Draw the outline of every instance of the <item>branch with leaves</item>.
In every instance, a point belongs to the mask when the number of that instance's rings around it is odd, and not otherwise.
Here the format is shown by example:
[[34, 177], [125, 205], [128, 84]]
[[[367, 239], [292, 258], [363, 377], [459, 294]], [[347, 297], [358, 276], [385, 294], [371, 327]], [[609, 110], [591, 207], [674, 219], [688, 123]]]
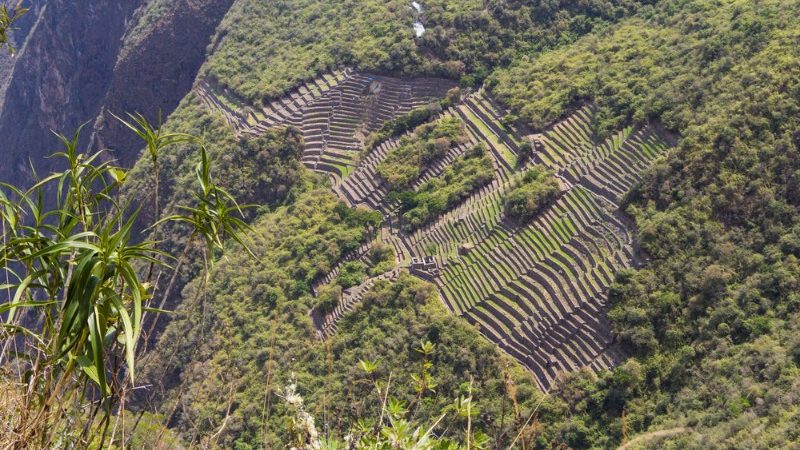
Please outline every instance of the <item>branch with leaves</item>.
[[[139, 210], [119, 202], [118, 192], [128, 175], [101, 152], [79, 152], [80, 128], [72, 137], [58, 136], [65, 149], [53, 156], [65, 160], [66, 170], [41, 178], [27, 191], [5, 183], [0, 184], [0, 222], [3, 231], [0, 246], [0, 290], [5, 296], [0, 302], [0, 339], [0, 386], [19, 395], [18, 410], [9, 415], [0, 414], [0, 443], [4, 447], [35, 443], [35, 447], [50, 448], [58, 441], [79, 447], [90, 445], [104, 448], [115, 406], [122, 415], [125, 398], [135, 385], [136, 348], [142, 334], [146, 312], [160, 312], [171, 289], [180, 264], [170, 267], [175, 258], [159, 249], [154, 239], [137, 242], [133, 238]], [[201, 143], [197, 170], [198, 188], [192, 203], [177, 207], [182, 212], [156, 221], [149, 230], [171, 220], [190, 224], [192, 238], [205, 242], [205, 253], [220, 256], [229, 238], [251, 253], [243, 235], [251, 230], [243, 220], [243, 209], [230, 193], [213, 183], [207, 149]], [[191, 136], [164, 133], [148, 124], [142, 116], [132, 116], [135, 125], [126, 123], [144, 142], [155, 162], [164, 148], [182, 142], [201, 142]], [[152, 280], [152, 266], [174, 270], [170, 285], [161, 295], [159, 308], [150, 307], [158, 284]]]

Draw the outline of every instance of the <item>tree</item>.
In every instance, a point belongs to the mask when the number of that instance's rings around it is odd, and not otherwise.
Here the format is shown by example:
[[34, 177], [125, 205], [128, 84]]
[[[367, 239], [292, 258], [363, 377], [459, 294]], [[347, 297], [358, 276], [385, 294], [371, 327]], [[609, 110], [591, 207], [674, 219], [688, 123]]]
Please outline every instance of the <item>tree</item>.
[[557, 180], [549, 173], [538, 168], [534, 168], [525, 173], [524, 177], [507, 193], [504, 209], [507, 216], [523, 224], [537, 215], [536, 214], [553, 201], [560, 191]]

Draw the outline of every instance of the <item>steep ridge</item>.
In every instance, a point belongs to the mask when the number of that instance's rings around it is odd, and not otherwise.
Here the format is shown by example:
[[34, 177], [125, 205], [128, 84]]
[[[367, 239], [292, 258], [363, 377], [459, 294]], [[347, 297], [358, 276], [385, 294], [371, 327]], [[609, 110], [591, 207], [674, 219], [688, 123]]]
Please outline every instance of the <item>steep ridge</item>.
[[122, 43], [122, 38], [137, 8], [144, 0], [117, 1], [101, 0], [93, 2], [91, 8], [77, 7], [74, 2], [66, 0], [50, 0], [42, 11], [36, 26], [27, 38], [24, 51], [19, 55], [6, 94], [5, 104], [0, 117], [0, 132], [5, 138], [3, 154], [4, 164], [0, 165], [0, 179], [22, 185], [26, 185], [32, 175], [28, 160], [36, 161], [38, 173], [47, 173], [53, 168], [54, 160], [45, 157], [55, 150], [57, 142], [49, 130], [72, 132], [82, 124], [96, 117], [104, 99]]
[[[193, 85], [196, 74], [206, 57], [206, 49], [217, 26], [234, 0], [181, 0], [168, 3], [147, 27], [135, 28], [145, 7], [159, 2], [143, 0], [123, 2], [99, 1], [86, 10], [64, 0], [37, 1], [22, 24], [21, 35], [27, 34], [24, 45], [13, 61], [14, 70], [0, 80], [0, 89], [8, 88], [0, 115], [0, 131], [8, 137], [3, 155], [7, 163], [0, 166], [0, 179], [25, 184], [31, 176], [28, 160], [36, 160], [39, 173], [46, 173], [53, 169], [54, 160], [45, 158], [57, 148], [57, 141], [50, 131], [72, 132], [87, 122], [94, 133], [84, 131], [81, 142], [97, 148], [109, 148], [124, 167], [132, 166], [139, 156], [139, 145], [109, 113], [141, 112], [152, 122], [158, 122], [159, 111], [164, 119], [170, 114]], [[138, 32], [135, 40], [127, 35], [134, 29]], [[10, 66], [4, 57], [1, 69]], [[29, 22], [36, 18], [35, 26]]]
[[[533, 25], [504, 12], [527, 3], [511, 2], [474, 2], [491, 13], [471, 16], [440, 8], [463, 25], [453, 31], [445, 24], [426, 19], [427, 33], [409, 49], [436, 47], [467, 62], [446, 41], [477, 42], [454, 38], [472, 28], [487, 30], [486, 49], [475, 47], [475, 52], [493, 53], [492, 63], [463, 66], [462, 89], [485, 81], [511, 85], [491, 92], [511, 109], [507, 113], [487, 95], [472, 95], [449, 111], [465, 125], [473, 142], [484, 143], [499, 176], [421, 228], [407, 233], [395, 225], [395, 205], [376, 175], [375, 166], [397, 144], [390, 139], [372, 151], [356, 154], [371, 118], [380, 114], [379, 102], [371, 100], [350, 109], [333, 91], [344, 89], [336, 71], [313, 80], [319, 70], [360, 64], [333, 41], [331, 54], [309, 45], [334, 34], [301, 20], [279, 26], [285, 35], [247, 21], [240, 28], [280, 36], [276, 45], [253, 33], [250, 39], [227, 40], [242, 58], [217, 58], [217, 66], [232, 67], [226, 72], [207, 70], [186, 103], [200, 96], [214, 109], [214, 117], [199, 113], [206, 123], [225, 117], [234, 128], [224, 130], [226, 138], [254, 135], [288, 124], [301, 130], [312, 150], [303, 155], [307, 166], [332, 177], [334, 193], [350, 207], [375, 210], [385, 217], [379, 235], [347, 242], [347, 252], [293, 272], [285, 287], [266, 275], [258, 280], [241, 260], [222, 277], [209, 303], [230, 304], [228, 279], [259, 288], [236, 293], [244, 300], [220, 315], [227, 328], [209, 332], [223, 356], [213, 365], [213, 351], [178, 354], [186, 368], [166, 374], [188, 381], [168, 397], [188, 398], [167, 421], [185, 431], [201, 422], [205, 436], [229, 434], [225, 448], [237, 439], [262, 448], [260, 430], [274, 430], [275, 424], [256, 422], [261, 385], [251, 382], [272, 374], [272, 354], [290, 353], [266, 333], [255, 333], [274, 324], [254, 320], [282, 307], [281, 290], [305, 292], [341, 282], [342, 262], [362, 259], [375, 242], [393, 247], [398, 261], [391, 274], [408, 271], [436, 286], [443, 305], [476, 329], [531, 371], [543, 390], [559, 387], [536, 407], [539, 446], [612, 447], [652, 427], [701, 423], [706, 430], [672, 445], [782, 442], [794, 437], [792, 384], [798, 363], [795, 327], [797, 266], [797, 167], [792, 74], [796, 68], [796, 27], [779, 26], [792, 8], [772, 1], [753, 9], [747, 2], [666, 4], [647, 2], [647, 11], [618, 27], [615, 22], [573, 45], [571, 36], [540, 33], [560, 42], [554, 59], [533, 40], [509, 35], [512, 21], [533, 29]], [[304, 294], [290, 295], [303, 337], [292, 336], [292, 345], [322, 337], [329, 349], [340, 338], [358, 335], [374, 305], [351, 314], [375, 287], [371, 278], [345, 292], [328, 315], [314, 317], [314, 330], [303, 313], [317, 303]], [[561, 192], [530, 221], [521, 224], [505, 217], [504, 202], [530, 166], [549, 169], [559, 181]], [[657, 256], [644, 270], [624, 270], [639, 265], [635, 229], [621, 210], [632, 199], [643, 246]], [[414, 189], [451, 167], [464, 148], [456, 147], [421, 171]], [[603, 373], [598, 380], [585, 373], [563, 378], [563, 373], [585, 367], [595, 370], [616, 366], [623, 357], [614, 336], [636, 356], [617, 371]], [[575, 35], [597, 21], [566, 20], [561, 8], [570, 2], [531, 2], [553, 10], [553, 23], [567, 24]], [[301, 50], [321, 56], [295, 72], [278, 68]], [[658, 119], [687, 135], [679, 151], [671, 152], [672, 139], [657, 126]], [[666, 153], [672, 153], [628, 200], [626, 194], [643, 179], [642, 174]], [[322, 384], [309, 384], [308, 405], [331, 405], [329, 398], [313, 397]], [[609, 285], [614, 282], [613, 336], [607, 318]], [[379, 324], [418, 326], [417, 320], [390, 316]], [[288, 366], [286, 357], [278, 367], [285, 371], [323, 366], [313, 361]], [[272, 336], [289, 336], [286, 318], [279, 316]], [[291, 17], [292, 3], [252, 1], [252, 5], [280, 5]], [[510, 124], [517, 120], [540, 131], [533, 135]], [[508, 19], [485, 27], [495, 9]], [[268, 365], [258, 353], [239, 351], [238, 347], [270, 352]], [[340, 346], [373, 356], [351, 340]], [[575, 111], [575, 106], [591, 100], [600, 106], [597, 118], [591, 104]], [[291, 94], [262, 103], [268, 92]], [[213, 391], [238, 399], [203, 397]], [[370, 110], [356, 125], [354, 112]], [[356, 35], [351, 28], [339, 27], [348, 39]], [[602, 7], [628, 2], [588, 2]], [[391, 73], [412, 73], [399, 64]], [[504, 71], [509, 82], [491, 78]], [[287, 34], [300, 35], [292, 47]], [[224, 156], [233, 145], [217, 147]], [[334, 16], [321, 7], [318, 17]], [[375, 41], [388, 50], [391, 40]], [[234, 405], [231, 421], [224, 406]], [[297, 254], [317, 250], [308, 244]], [[298, 79], [312, 80], [291, 89]], [[341, 384], [326, 383], [327, 392]], [[386, 333], [397, 342], [402, 335]]]
[[218, 25], [235, 0], [179, 0], [172, 3], [167, 10], [136, 39], [129, 39], [116, 64], [104, 104], [96, 121], [93, 145], [97, 148], [110, 148], [124, 167], [132, 166], [138, 157], [140, 148], [138, 143], [130, 139], [126, 128], [112, 117], [111, 113], [122, 115], [128, 112], [139, 112], [153, 123], [168, 116], [191, 89], [198, 71], [206, 58], [206, 50]]

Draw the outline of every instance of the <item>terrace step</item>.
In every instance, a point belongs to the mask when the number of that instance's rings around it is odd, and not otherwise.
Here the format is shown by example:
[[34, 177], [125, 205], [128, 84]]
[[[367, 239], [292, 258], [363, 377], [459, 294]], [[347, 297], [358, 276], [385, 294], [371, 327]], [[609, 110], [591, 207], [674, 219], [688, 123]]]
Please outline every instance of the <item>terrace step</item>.
[[339, 321], [347, 314], [354, 311], [362, 300], [365, 294], [380, 280], [388, 280], [392, 281], [396, 280], [400, 272], [399, 268], [395, 268], [387, 272], [367, 279], [359, 285], [347, 289], [342, 292], [342, 297], [333, 310], [323, 316], [319, 311], [313, 310], [309, 313], [316, 329], [317, 337], [323, 340], [329, 338], [336, 333]]
[[[262, 108], [244, 106], [219, 92], [206, 80], [201, 80], [195, 89], [199, 97], [208, 108], [220, 112], [239, 135], [259, 136], [275, 126], [294, 126], [301, 130], [307, 147], [302, 159], [309, 169], [328, 174], [332, 178], [334, 185], [338, 185], [356, 163], [366, 135], [379, 129], [385, 122], [442, 98], [455, 83], [448, 80], [432, 78], [403, 79], [357, 72], [349, 68], [326, 73], [314, 79], [303, 82], [279, 98], [268, 100]], [[341, 159], [341, 152], [348, 152], [353, 155]], [[331, 153], [338, 156], [330, 157]]]

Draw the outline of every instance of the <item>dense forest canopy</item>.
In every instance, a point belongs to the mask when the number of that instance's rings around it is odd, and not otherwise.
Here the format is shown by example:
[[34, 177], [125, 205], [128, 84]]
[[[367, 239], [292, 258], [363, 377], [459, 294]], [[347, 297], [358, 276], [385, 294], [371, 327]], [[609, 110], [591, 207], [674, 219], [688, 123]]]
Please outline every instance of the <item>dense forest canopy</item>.
[[437, 0], [424, 2], [422, 14], [428, 31], [415, 40], [412, 27], [414, 11], [410, 3], [403, 0], [321, 2], [306, 0], [267, 2], [249, 0], [236, 3], [218, 31], [218, 43], [206, 66], [206, 73], [247, 100], [257, 103], [265, 97], [274, 97], [294, 86], [299, 81], [336, 66], [348, 65], [367, 70], [413, 76], [430, 75], [464, 78], [466, 83], [477, 86], [495, 65], [510, 62], [518, 48], [531, 52], [568, 42], [600, 25], [620, 18], [636, 10], [645, 2], [629, 1], [534, 1], [465, 1]]

